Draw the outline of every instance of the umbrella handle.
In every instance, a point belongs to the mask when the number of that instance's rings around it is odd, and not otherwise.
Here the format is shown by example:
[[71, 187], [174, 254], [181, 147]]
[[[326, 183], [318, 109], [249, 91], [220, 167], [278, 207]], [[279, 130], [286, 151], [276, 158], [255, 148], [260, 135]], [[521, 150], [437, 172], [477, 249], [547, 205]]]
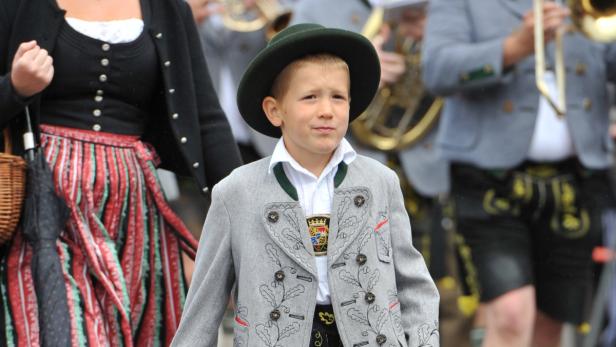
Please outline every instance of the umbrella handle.
[[34, 150], [36, 146], [33, 132], [30, 112], [28, 106], [25, 106], [25, 111], [27, 131], [23, 135], [24, 150], [29, 161], [34, 161]]

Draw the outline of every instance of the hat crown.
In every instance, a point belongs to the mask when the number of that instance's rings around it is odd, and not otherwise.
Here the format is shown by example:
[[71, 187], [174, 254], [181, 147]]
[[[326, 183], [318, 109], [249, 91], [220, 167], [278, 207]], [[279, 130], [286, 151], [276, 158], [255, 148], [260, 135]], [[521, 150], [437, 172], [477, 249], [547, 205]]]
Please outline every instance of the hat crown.
[[302, 24], [297, 24], [286, 28], [278, 33], [272, 38], [268, 44], [268, 46], [274, 45], [279, 42], [289, 37], [291, 37], [297, 34], [314, 30], [324, 29], [326, 28], [318, 24], [310, 23], [300, 23]]

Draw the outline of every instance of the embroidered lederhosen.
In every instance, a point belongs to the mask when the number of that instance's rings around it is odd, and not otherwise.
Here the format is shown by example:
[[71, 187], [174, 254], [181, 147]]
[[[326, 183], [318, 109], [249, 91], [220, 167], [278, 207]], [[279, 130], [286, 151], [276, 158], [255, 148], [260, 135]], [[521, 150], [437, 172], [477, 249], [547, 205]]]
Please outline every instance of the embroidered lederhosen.
[[[331, 305], [316, 305], [312, 328], [310, 346], [313, 347], [342, 347], [335, 320], [333, 309]], [[327, 255], [330, 216], [325, 214], [307, 217], [307, 223], [309, 228], [310, 236], [314, 251], [315, 256], [322, 257]]]

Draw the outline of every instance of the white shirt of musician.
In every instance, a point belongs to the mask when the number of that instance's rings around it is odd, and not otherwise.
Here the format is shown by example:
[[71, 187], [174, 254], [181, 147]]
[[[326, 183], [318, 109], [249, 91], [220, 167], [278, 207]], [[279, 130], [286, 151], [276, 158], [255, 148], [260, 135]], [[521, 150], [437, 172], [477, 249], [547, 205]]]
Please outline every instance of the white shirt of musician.
[[[355, 151], [347, 140], [343, 138], [340, 144], [319, 177], [317, 177], [298, 163], [288, 152], [284, 144], [282, 137], [278, 142], [271, 157], [269, 167], [269, 173], [272, 174], [273, 168], [277, 163], [282, 162], [284, 171], [289, 180], [296, 189], [298, 194], [299, 202], [307, 218], [317, 215], [330, 215], [332, 206], [334, 189], [334, 180], [339, 164], [344, 161], [348, 165], [355, 159], [357, 155]], [[323, 256], [315, 256], [318, 276], [318, 290], [316, 300], [318, 305], [326, 305], [331, 303], [330, 296], [327, 273], [327, 255]]]

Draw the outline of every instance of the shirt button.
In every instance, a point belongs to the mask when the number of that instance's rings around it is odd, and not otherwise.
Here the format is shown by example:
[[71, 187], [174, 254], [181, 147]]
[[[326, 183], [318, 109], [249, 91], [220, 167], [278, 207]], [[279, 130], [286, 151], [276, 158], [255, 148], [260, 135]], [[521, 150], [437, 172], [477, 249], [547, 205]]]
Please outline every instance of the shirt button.
[[194, 169], [198, 168], [200, 164], [198, 163], [200, 162], [194, 162], [192, 166], [194, 167], [192, 168], [196, 168]]
[[284, 280], [285, 276], [285, 275], [284, 271], [280, 270], [275, 272], [275, 280], [279, 282]]
[[99, 77], [99, 81], [102, 82], [106, 82], [107, 80], [107, 75], [105, 74], [101, 74]]
[[101, 49], [104, 51], [109, 51], [110, 49], [110, 45], [108, 43], [104, 43], [103, 45], [102, 43]]
[[93, 130], [97, 132], [100, 131], [101, 131], [101, 125], [97, 124], [94, 124], [92, 128]]
[[178, 119], [179, 117], [178, 113], [175, 113], [171, 115], [172, 119]]
[[277, 321], [280, 317], [281, 315], [279, 310], [275, 309], [276, 310], [271, 311], [269, 316], [272, 321]]
[[99, 90], [96, 91], [96, 94], [100, 96], [102, 96], [104, 93], [104, 91], [99, 89]]
[[187, 143], [187, 138], [185, 137], [181, 137], [180, 142], [181, 140], [182, 145], [183, 144]]
[[105, 58], [103, 58], [102, 60], [101, 58], [101, 62], [100, 60], [102, 66], [108, 66], [109, 64], [109, 59]]
[[102, 113], [100, 109], [96, 109], [92, 111], [93, 115], [93, 116], [98, 117], [100, 117]]
[[102, 102], [103, 98], [102, 96], [98, 95], [94, 97], [95, 102]]

